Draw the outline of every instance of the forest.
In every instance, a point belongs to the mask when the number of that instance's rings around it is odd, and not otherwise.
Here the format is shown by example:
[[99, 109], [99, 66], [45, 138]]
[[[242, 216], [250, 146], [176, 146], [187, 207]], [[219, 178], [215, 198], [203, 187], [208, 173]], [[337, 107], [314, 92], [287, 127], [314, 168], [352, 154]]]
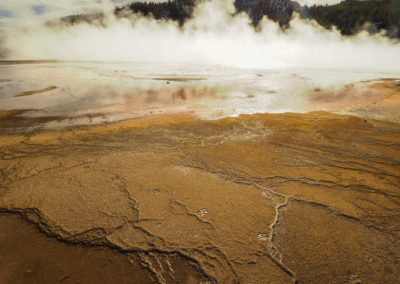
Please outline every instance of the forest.
[[194, 8], [198, 1], [194, 0], [170, 0], [165, 2], [136, 2], [134, 1], [121, 7], [117, 7], [115, 10], [115, 14], [118, 15], [123, 16], [125, 11], [129, 11], [134, 13], [141, 14], [144, 16], [151, 16], [157, 19], [171, 20], [176, 21], [181, 25], [192, 16]]
[[[335, 26], [340, 30], [343, 35], [351, 35], [357, 32], [361, 29], [366, 29], [372, 33], [377, 32], [383, 29], [387, 31], [388, 36], [400, 38], [400, 0], [373, 0], [367, 1], [347, 0], [338, 4], [330, 6], [313, 6], [308, 8], [308, 18], [314, 19], [321, 25], [327, 28]], [[369, 23], [369, 27], [365, 25]]]

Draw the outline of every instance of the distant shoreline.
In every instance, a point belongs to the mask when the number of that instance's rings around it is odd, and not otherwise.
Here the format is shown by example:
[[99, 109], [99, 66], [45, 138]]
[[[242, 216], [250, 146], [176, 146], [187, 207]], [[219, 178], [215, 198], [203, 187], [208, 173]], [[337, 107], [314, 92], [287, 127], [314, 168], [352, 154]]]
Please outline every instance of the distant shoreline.
[[0, 65], [8, 65], [25, 64], [33, 64], [50, 63], [57, 63], [64, 62], [66, 61], [58, 60], [0, 60]]

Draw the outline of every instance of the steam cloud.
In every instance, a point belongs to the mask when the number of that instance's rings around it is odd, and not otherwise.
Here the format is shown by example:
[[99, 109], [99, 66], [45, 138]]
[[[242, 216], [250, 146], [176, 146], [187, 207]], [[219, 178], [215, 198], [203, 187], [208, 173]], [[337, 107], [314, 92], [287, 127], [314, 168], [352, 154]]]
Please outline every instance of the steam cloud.
[[30, 27], [18, 32], [14, 28], [6, 33], [0, 48], [8, 51], [7, 59], [48, 59], [71, 60], [166, 62], [216, 64], [249, 68], [271, 68], [294, 67], [355, 70], [381, 72], [399, 72], [400, 50], [400, 42], [386, 38], [380, 34], [371, 36], [364, 31], [352, 37], [344, 37], [336, 30], [328, 31], [313, 21], [308, 21], [297, 18], [292, 21], [290, 29], [283, 31], [272, 21], [265, 19], [261, 22], [261, 30], [256, 32], [250, 24], [248, 17], [242, 14], [232, 17], [234, 10], [232, 3], [226, 0], [211, 0], [199, 5], [195, 11], [195, 17], [180, 28], [175, 23], [158, 21], [133, 15], [128, 19], [115, 18], [111, 13], [107, 14], [106, 27], [84, 24], [66, 27], [51, 28], [39, 23], [30, 23]]

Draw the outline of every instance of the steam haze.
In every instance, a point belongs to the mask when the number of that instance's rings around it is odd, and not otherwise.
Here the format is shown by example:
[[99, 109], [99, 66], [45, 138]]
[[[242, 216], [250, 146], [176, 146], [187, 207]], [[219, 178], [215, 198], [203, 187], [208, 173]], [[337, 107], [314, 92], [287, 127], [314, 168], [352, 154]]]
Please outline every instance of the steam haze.
[[[290, 29], [282, 31], [277, 24], [264, 18], [260, 25], [260, 31], [256, 32], [251, 25], [247, 16], [243, 14], [232, 17], [234, 7], [230, 1], [220, 0], [212, 0], [197, 7], [194, 13], [195, 17], [180, 28], [175, 23], [159, 21], [147, 18], [142, 18], [132, 14], [129, 19], [117, 19], [109, 12], [106, 17], [106, 27], [86, 24], [60, 27], [45, 27], [42, 17], [35, 17], [35, 22], [29, 21], [29, 26], [9, 26], [3, 35], [1, 50], [5, 50], [6, 59], [47, 59], [72, 60], [162, 62], [216, 64], [249, 68], [275, 68], [294, 67], [355, 70], [387, 72], [397, 72], [400, 55], [400, 45], [398, 41], [389, 39], [380, 34], [372, 36], [364, 32], [351, 37], [344, 37], [336, 30], [328, 31], [313, 21], [308, 21], [297, 18], [291, 21]], [[111, 12], [112, 2], [101, 2], [97, 7]]]

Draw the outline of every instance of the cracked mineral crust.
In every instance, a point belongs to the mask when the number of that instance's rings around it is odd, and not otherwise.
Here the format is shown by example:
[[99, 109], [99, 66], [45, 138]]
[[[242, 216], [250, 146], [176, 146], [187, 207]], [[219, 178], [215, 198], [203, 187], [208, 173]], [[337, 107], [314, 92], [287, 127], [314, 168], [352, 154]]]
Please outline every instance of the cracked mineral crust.
[[[135, 255], [159, 283], [177, 283], [175, 254], [190, 262], [198, 278], [181, 278], [190, 283], [400, 283], [400, 124], [322, 112], [314, 112], [306, 114], [256, 114], [210, 121], [199, 121], [188, 115], [174, 115], [124, 121], [112, 124], [24, 134], [2, 134], [0, 156], [0, 207], [2, 212], [17, 213], [36, 225], [47, 234], [69, 243], [106, 246]], [[4, 121], [11, 113], [0, 116]]]

